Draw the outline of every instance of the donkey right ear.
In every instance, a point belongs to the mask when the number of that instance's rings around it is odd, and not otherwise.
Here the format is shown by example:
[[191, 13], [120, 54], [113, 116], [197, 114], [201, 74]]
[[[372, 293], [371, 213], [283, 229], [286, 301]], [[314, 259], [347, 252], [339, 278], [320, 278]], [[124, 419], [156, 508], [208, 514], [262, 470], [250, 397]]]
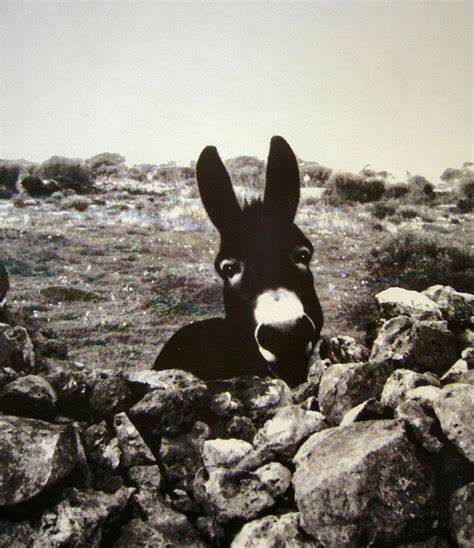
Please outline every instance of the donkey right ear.
[[221, 234], [230, 231], [237, 224], [241, 217], [242, 211], [235, 195], [230, 177], [222, 161], [219, 156], [216, 148], [212, 146], [207, 146], [202, 152], [197, 162], [196, 169], [196, 174], [201, 198], [207, 213], [214, 225]]

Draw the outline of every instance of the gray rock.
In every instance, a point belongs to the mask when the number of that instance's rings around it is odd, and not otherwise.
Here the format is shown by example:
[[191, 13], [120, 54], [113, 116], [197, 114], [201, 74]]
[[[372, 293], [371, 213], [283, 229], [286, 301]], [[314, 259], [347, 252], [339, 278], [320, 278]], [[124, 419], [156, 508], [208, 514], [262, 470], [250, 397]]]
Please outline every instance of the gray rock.
[[229, 419], [235, 416], [247, 416], [258, 426], [273, 416], [279, 408], [292, 403], [291, 391], [286, 383], [278, 379], [262, 378], [254, 376], [243, 376], [227, 380], [208, 381], [207, 385], [211, 394], [210, 401], [211, 410], [218, 416]]
[[422, 292], [425, 295], [439, 306], [444, 319], [448, 322], [449, 326], [454, 328], [470, 324], [470, 319], [474, 314], [474, 295], [458, 292], [450, 286], [435, 285], [430, 287]]
[[439, 397], [434, 403], [434, 410], [444, 433], [447, 437], [468, 460], [474, 463], [474, 386], [469, 384], [457, 383], [448, 385], [443, 388]]
[[207, 399], [207, 389], [205, 384], [192, 374], [178, 370], [160, 371], [163, 382], [162, 386], [158, 386], [148, 393], [136, 404], [130, 409], [129, 414], [133, 421], [141, 429], [145, 430], [152, 436], [157, 438], [161, 436], [177, 436], [190, 430], [196, 420], [199, 409]]
[[347, 336], [337, 336], [329, 339], [324, 339], [320, 346], [320, 353], [322, 357], [327, 359], [334, 364], [343, 363], [364, 362], [368, 360], [370, 353], [369, 349], [356, 341], [353, 337]]
[[163, 437], [161, 441], [159, 452], [160, 463], [166, 480], [175, 488], [179, 488], [187, 490], [191, 488], [195, 476], [198, 470], [203, 466], [202, 453], [202, 447], [205, 440], [209, 438], [210, 434], [209, 428], [204, 422], [197, 421], [189, 432], [180, 436], [173, 438]]
[[301, 448], [295, 457], [296, 469], [293, 480], [296, 501], [301, 514], [301, 524], [305, 531], [326, 546], [355, 546], [373, 544], [385, 545], [400, 542], [406, 534], [421, 535], [432, 526], [435, 498], [435, 490], [431, 472], [421, 464], [417, 457], [415, 448], [410, 444], [401, 421], [382, 421], [361, 422], [342, 428], [334, 428], [313, 434]]
[[419, 386], [415, 388], [408, 390], [405, 397], [406, 400], [411, 400], [415, 401], [421, 405], [421, 407], [428, 411], [432, 410], [434, 402], [439, 396], [441, 392], [441, 388], [435, 386], [429, 385], [424, 386]]
[[132, 399], [130, 391], [126, 382], [119, 374], [113, 374], [103, 371], [95, 381], [90, 400], [90, 409], [93, 416], [96, 420], [106, 419], [111, 420], [117, 414], [128, 410]]
[[456, 382], [458, 382], [464, 374], [468, 372], [469, 369], [468, 364], [465, 360], [460, 359], [455, 362], [445, 374], [441, 377], [441, 381], [444, 385]]
[[121, 481], [119, 477], [114, 474], [119, 467], [121, 460], [121, 454], [118, 439], [109, 432], [104, 421], [100, 423], [93, 425], [86, 429], [83, 434], [85, 451], [93, 473], [95, 486], [106, 491], [114, 491], [121, 485]]
[[155, 463], [155, 459], [150, 449], [146, 444], [138, 431], [125, 413], [119, 413], [114, 418], [113, 425], [121, 452], [121, 466], [128, 467], [138, 465], [143, 465]]
[[466, 361], [467, 365], [469, 369], [474, 369], [474, 347], [468, 347], [463, 350], [461, 354], [461, 358]]
[[391, 367], [380, 363], [351, 363], [347, 364], [335, 364], [329, 367], [323, 375], [321, 380], [319, 392], [319, 404], [321, 411], [331, 423], [338, 423], [347, 411], [368, 399], [374, 398], [378, 400], [386, 380], [391, 372]]
[[225, 429], [229, 437], [233, 438], [242, 439], [250, 443], [253, 443], [253, 440], [257, 431], [252, 421], [249, 417], [245, 417], [235, 416], [230, 419], [227, 423]]
[[48, 360], [44, 372], [46, 380], [52, 385], [56, 392], [58, 399], [57, 406], [59, 412], [72, 417], [78, 420], [84, 420], [90, 417], [90, 399], [92, 394], [92, 390], [98, 375], [81, 364], [75, 362], [59, 360]]
[[425, 450], [431, 453], [439, 453], [444, 445], [436, 435], [436, 423], [434, 419], [427, 415], [420, 404], [413, 400], [408, 400], [403, 402], [396, 408], [395, 413], [396, 418], [402, 419], [414, 433], [420, 444]]
[[423, 372], [428, 371], [441, 375], [453, 364], [457, 357], [455, 337], [448, 329], [446, 321], [418, 320], [413, 320], [405, 316], [397, 316], [384, 323], [374, 343], [370, 357], [370, 362], [379, 362], [392, 365], [393, 369], [402, 368]]
[[204, 383], [194, 375], [186, 371], [177, 369], [170, 369], [161, 371], [150, 370], [132, 371], [125, 373], [124, 377], [128, 383], [133, 392], [142, 396], [154, 390], [158, 389], [162, 391], [174, 390], [191, 392], [192, 393], [196, 392], [199, 397], [205, 389]]
[[9, 277], [8, 272], [5, 265], [2, 260], [1, 262], [0, 260], [0, 306], [2, 305], [4, 300], [5, 300], [7, 293], [10, 287], [9, 281]]
[[4, 548], [23, 548], [29, 546], [34, 535], [34, 529], [27, 520], [19, 521], [9, 521], [0, 518], [0, 546]]
[[0, 506], [8, 506], [27, 501], [64, 479], [74, 467], [77, 461], [77, 450], [75, 433], [73, 426], [58, 426], [34, 419], [21, 418], [1, 415], [0, 420], [0, 494]]
[[42, 419], [50, 419], [55, 415], [56, 409], [57, 396], [51, 385], [44, 379], [36, 375], [27, 375], [16, 380], [6, 385], [0, 392], [0, 411], [7, 414], [13, 414], [20, 416]]
[[210, 439], [203, 442], [202, 455], [205, 467], [209, 469], [215, 467], [231, 467], [235, 465], [245, 457], [253, 448], [251, 444], [243, 440], [235, 439]]
[[275, 499], [286, 492], [291, 483], [291, 472], [281, 464], [273, 462], [259, 468], [250, 474], [236, 476], [231, 474], [224, 468], [210, 468], [209, 473], [209, 478], [201, 485], [199, 490], [195, 488], [195, 492], [200, 500], [205, 504], [209, 504], [217, 520], [222, 523], [235, 519], [247, 520], [255, 518], [263, 510], [274, 505]]
[[66, 497], [52, 510], [46, 511], [41, 520], [38, 532], [33, 540], [32, 548], [49, 548], [69, 546], [80, 546], [97, 547], [101, 546], [106, 532], [118, 521], [130, 497], [134, 490], [130, 488], [122, 488], [112, 494], [108, 494], [91, 490], [79, 490], [72, 488], [66, 492]]
[[299, 512], [293, 512], [277, 516], [268, 516], [254, 520], [244, 525], [232, 542], [231, 548], [262, 548], [266, 546], [299, 548], [308, 547], [316, 547], [320, 546], [317, 542], [307, 537], [301, 528], [299, 522]]
[[451, 497], [449, 506], [450, 514], [450, 531], [458, 546], [462, 548], [471, 548], [474, 544], [474, 481], [454, 491]]
[[304, 410], [301, 406], [292, 405], [280, 408], [275, 415], [264, 424], [258, 431], [254, 439], [254, 445], [257, 450], [263, 451], [274, 458], [278, 456], [284, 458], [291, 458], [304, 440], [310, 435], [327, 427], [324, 416], [320, 412]]
[[161, 473], [158, 465], [139, 465], [130, 467], [127, 471], [128, 478], [132, 484], [139, 489], [146, 488], [157, 493], [159, 490], [161, 482]]
[[474, 347], [474, 330], [472, 327], [473, 322], [471, 319], [471, 326], [464, 329], [457, 333], [457, 338], [458, 346], [461, 348]]
[[384, 405], [372, 398], [365, 401], [345, 413], [340, 423], [340, 426], [346, 426], [358, 422], [372, 420], [376, 420], [389, 419], [393, 418], [393, 412], [389, 407]]
[[375, 295], [375, 298], [379, 308], [381, 317], [387, 319], [402, 315], [412, 318], [436, 320], [442, 320], [442, 315], [439, 306], [424, 294], [419, 292], [405, 289], [398, 287], [391, 287]]
[[144, 522], [139, 519], [134, 519], [129, 522], [121, 529], [119, 538], [114, 544], [114, 548], [129, 548], [134, 547], [149, 548], [166, 547], [187, 548], [191, 546], [198, 548], [207, 546], [198, 539], [196, 535], [191, 538], [185, 537], [171, 533], [166, 533], [151, 526], [148, 522]]
[[32, 341], [26, 329], [20, 326], [12, 327], [10, 325], [1, 323], [0, 326], [0, 367], [9, 367], [16, 371], [26, 373], [30, 373], [34, 372], [35, 364], [35, 356]]
[[19, 374], [11, 368], [9, 367], [0, 367], [0, 390], [5, 386], [15, 380], [19, 377]]
[[425, 373], [424, 374], [405, 369], [396, 369], [388, 379], [383, 389], [380, 399], [381, 403], [394, 409], [405, 400], [407, 393], [411, 390], [420, 386], [433, 386], [440, 387], [441, 385], [437, 378], [434, 375]]
[[133, 500], [141, 515], [147, 520], [147, 524], [167, 537], [171, 543], [192, 546], [200, 542], [199, 534], [189, 521], [186, 516], [164, 504], [155, 490], [151, 490], [146, 488], [143, 488], [133, 495]]
[[472, 370], [470, 370], [463, 374], [459, 380], [460, 383], [474, 385], [474, 370], [470, 369]]

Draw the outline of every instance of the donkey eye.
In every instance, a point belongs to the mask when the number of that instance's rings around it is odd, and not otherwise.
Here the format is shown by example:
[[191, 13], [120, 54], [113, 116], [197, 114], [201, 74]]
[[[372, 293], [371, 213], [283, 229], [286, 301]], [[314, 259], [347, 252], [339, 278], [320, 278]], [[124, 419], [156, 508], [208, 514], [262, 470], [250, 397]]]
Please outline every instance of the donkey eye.
[[311, 251], [306, 248], [300, 248], [294, 251], [293, 258], [296, 263], [301, 263], [305, 265], [308, 265], [311, 259]]
[[241, 271], [241, 267], [239, 262], [235, 260], [231, 260], [225, 259], [227, 260], [223, 260], [220, 264], [220, 268], [223, 275], [230, 279]]

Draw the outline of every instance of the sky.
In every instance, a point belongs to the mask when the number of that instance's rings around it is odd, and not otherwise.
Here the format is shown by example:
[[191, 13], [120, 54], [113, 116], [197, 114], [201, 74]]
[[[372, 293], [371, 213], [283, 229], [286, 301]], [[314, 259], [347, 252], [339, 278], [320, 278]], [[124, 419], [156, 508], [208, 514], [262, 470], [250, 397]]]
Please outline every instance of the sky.
[[173, 160], [186, 165], [197, 158], [204, 145], [215, 144], [224, 159], [246, 154], [266, 158], [271, 135], [283, 135], [299, 157], [333, 168], [357, 172], [367, 164], [378, 170], [387, 170], [403, 180], [406, 169], [435, 181], [446, 167], [459, 167], [463, 162], [474, 160], [473, 27], [473, 2], [398, 1], [222, 2], [28, 1], [0, 2], [0, 157], [42, 161], [53, 155], [87, 158], [102, 151], [117, 152], [126, 157], [128, 163], [162, 163]]

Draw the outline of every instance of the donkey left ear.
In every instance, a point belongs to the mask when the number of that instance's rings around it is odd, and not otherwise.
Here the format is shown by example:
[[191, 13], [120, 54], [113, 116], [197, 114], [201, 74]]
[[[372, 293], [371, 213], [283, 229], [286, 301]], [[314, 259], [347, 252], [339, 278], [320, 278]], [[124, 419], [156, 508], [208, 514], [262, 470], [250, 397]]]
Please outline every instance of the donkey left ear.
[[266, 184], [264, 196], [264, 205], [271, 213], [290, 222], [294, 219], [298, 205], [300, 192], [299, 170], [296, 158], [291, 148], [283, 138], [275, 135], [271, 140], [266, 173]]

